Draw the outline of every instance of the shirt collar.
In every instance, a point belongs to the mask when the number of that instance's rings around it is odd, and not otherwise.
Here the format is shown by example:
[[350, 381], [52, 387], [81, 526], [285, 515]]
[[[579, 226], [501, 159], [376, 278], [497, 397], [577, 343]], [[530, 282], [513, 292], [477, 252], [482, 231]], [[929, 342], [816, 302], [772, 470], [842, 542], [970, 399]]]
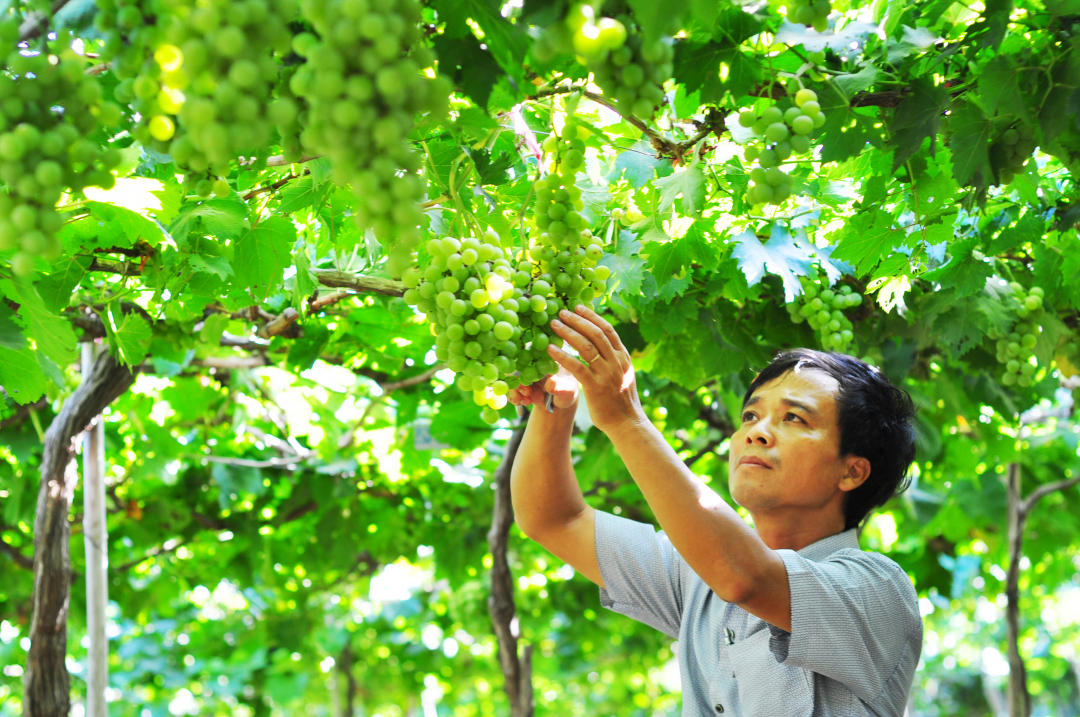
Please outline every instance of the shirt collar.
[[824, 538], [796, 552], [801, 556], [812, 561], [820, 561], [824, 560], [837, 551], [845, 549], [859, 549], [857, 530], [853, 528]]

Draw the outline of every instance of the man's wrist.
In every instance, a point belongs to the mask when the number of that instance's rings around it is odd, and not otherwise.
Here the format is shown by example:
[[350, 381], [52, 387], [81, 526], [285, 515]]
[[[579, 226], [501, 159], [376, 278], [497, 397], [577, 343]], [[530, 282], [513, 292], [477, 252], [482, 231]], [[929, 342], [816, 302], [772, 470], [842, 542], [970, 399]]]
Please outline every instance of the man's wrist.
[[625, 417], [617, 423], [601, 428], [605, 434], [614, 443], [619, 439], [626, 437], [639, 436], [643, 431], [647, 432], [653, 425], [642, 409], [639, 408], [631, 414]]

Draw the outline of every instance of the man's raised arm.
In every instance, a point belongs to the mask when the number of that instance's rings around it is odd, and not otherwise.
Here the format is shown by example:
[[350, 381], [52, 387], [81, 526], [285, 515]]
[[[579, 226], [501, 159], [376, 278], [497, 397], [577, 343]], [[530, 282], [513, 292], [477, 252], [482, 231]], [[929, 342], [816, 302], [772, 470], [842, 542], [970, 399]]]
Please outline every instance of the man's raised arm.
[[595, 510], [586, 504], [571, 463], [570, 441], [577, 404], [577, 389], [575, 380], [566, 371], [545, 381], [547, 388], [555, 394], [555, 410], [549, 414], [544, 407], [544, 392], [539, 383], [515, 389], [510, 400], [520, 405], [534, 405], [512, 469], [511, 492], [516, 522], [524, 533], [598, 585], [604, 586], [596, 555], [595, 532]]

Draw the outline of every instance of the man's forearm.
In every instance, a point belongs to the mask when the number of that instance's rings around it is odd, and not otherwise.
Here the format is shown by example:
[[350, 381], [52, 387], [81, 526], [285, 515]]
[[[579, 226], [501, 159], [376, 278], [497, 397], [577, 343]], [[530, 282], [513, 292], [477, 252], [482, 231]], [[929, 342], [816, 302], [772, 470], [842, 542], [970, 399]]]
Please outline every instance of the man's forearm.
[[725, 601], [739, 603], [751, 592], [759, 587], [769, 572], [783, 567], [779, 557], [765, 545], [750, 526], [719, 496], [690, 471], [651, 422], [645, 416], [609, 433], [609, 437], [675, 548], [697, 574]]
[[582, 513], [586, 505], [572, 466], [570, 447], [575, 408], [555, 409], [554, 413], [548, 413], [541, 404], [533, 408], [512, 469], [511, 480], [511, 492], [516, 521], [525, 533], [534, 537], [553, 527], [558, 528]]

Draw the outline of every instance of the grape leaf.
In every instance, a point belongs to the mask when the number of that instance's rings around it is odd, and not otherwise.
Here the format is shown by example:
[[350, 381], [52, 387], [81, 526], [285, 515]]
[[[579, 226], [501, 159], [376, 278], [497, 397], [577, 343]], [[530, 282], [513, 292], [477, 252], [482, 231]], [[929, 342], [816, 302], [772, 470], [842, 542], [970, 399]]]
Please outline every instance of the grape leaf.
[[993, 265], [974, 257], [971, 253], [980, 247], [980, 238], [975, 235], [950, 246], [951, 259], [945, 265], [924, 274], [923, 278], [940, 284], [942, 289], [955, 288], [957, 298], [963, 298], [983, 289], [987, 278], [993, 275]]
[[183, 203], [184, 197], [183, 187], [173, 178], [171, 181], [165, 181], [161, 189], [151, 191], [150, 193], [159, 199], [161, 209], [153, 210], [154, 217], [164, 226], [169, 226], [178, 213]]
[[648, 141], [641, 139], [632, 147], [621, 149], [611, 172], [606, 177], [610, 183], [615, 183], [624, 175], [636, 191], [657, 176], [663, 177], [672, 173], [673, 169], [670, 161], [656, 158], [655, 153]]
[[930, 155], [934, 155], [936, 138], [942, 116], [950, 101], [945, 85], [935, 86], [932, 78], [924, 77], [912, 81], [910, 94], [903, 99], [894, 114], [890, 127], [894, 148], [893, 165], [894, 169], [902, 165], [911, 157], [920, 151], [925, 138], [930, 137]]
[[157, 223], [127, 208], [98, 202], [91, 201], [86, 203], [92, 217], [98, 220], [103, 228], [107, 227], [108, 231], [102, 234], [103, 239], [107, 237], [118, 246], [130, 247], [138, 241], [142, 241], [152, 246], [156, 246], [164, 240], [163, 230]]
[[847, 98], [833, 85], [826, 83], [818, 94], [821, 107], [826, 117], [826, 121], [821, 130], [822, 161], [839, 162], [860, 154], [870, 140], [878, 135], [880, 131], [873, 128], [873, 122], [852, 108]]
[[23, 405], [35, 402], [44, 394], [46, 378], [35, 356], [35, 352], [27, 348], [16, 350], [0, 345], [0, 387], [17, 403]]
[[712, 3], [708, 0], [694, 0], [696, 4], [709, 4], [722, 7], [722, 16], [715, 29], [715, 37], [724, 39], [733, 46], [738, 46], [761, 31], [762, 27], [761, 16], [751, 13], [736, 5], [725, 6], [717, 3]]
[[878, 71], [873, 64], [868, 63], [858, 73], [838, 75], [831, 78], [830, 82], [836, 86], [840, 94], [850, 101], [857, 93], [870, 87], [877, 81]]
[[307, 297], [311, 296], [318, 286], [310, 271], [310, 264], [305, 244], [302, 241], [293, 253], [293, 257], [296, 273], [293, 279], [293, 307], [298, 311], [302, 311], [303, 302]]
[[69, 322], [47, 309], [36, 288], [30, 284], [21, 282], [16, 285], [16, 292], [20, 303], [19, 315], [24, 325], [29, 331], [37, 346], [47, 357], [60, 366], [67, 366], [76, 360], [76, 337]]
[[169, 232], [178, 246], [186, 246], [189, 235], [211, 235], [221, 239], [231, 239], [237, 237], [248, 228], [247, 205], [237, 197], [211, 199], [195, 203], [183, 204], [169, 228]]
[[576, 185], [581, 191], [581, 199], [584, 205], [581, 214], [587, 224], [596, 224], [607, 215], [607, 206], [611, 199], [611, 195], [606, 185], [593, 183], [585, 174], [579, 174], [576, 181]]
[[904, 25], [902, 37], [898, 40], [890, 40], [888, 44], [887, 57], [888, 62], [892, 64], [898, 63], [910, 55], [926, 51], [934, 46], [940, 37], [923, 27], [912, 28]]
[[1006, 55], [1000, 55], [988, 63], [983, 69], [978, 82], [980, 102], [987, 116], [992, 117], [997, 114], [1013, 115], [1026, 122], [1030, 122], [1027, 104], [1020, 86], [1022, 76], [1019, 68], [1015, 67], [1013, 58]]
[[668, 32], [672, 21], [678, 19], [682, 5], [674, 5], [663, 0], [627, 0], [630, 6], [646, 40], [653, 40]]
[[709, 243], [709, 239], [705, 234], [705, 227], [702, 222], [708, 220], [696, 220], [687, 230], [683, 237], [679, 240], [686, 248], [687, 254], [690, 260], [708, 271], [716, 270], [721, 258], [721, 250]]
[[680, 209], [683, 215], [691, 217], [700, 217], [706, 196], [706, 182], [704, 174], [699, 164], [694, 164], [682, 171], [678, 171], [666, 177], [656, 179], [653, 184], [661, 193], [659, 208], [660, 212], [666, 212], [675, 202], [677, 198], [681, 198]]
[[952, 152], [954, 177], [961, 186], [985, 187], [991, 180], [993, 176], [989, 160], [988, 146], [993, 127], [984, 117], [980, 109], [973, 104], [967, 103], [953, 109], [950, 120], [951, 137], [948, 143]]
[[688, 390], [696, 390], [707, 378], [702, 362], [696, 358], [704, 353], [701, 349], [700, 337], [695, 333], [683, 332], [665, 338], [657, 344], [655, 362], [651, 373], [671, 380]]
[[867, 38], [877, 30], [877, 26], [871, 23], [857, 21], [848, 23], [838, 32], [818, 33], [801, 24], [794, 24], [785, 20], [777, 32], [775, 41], [782, 44], [793, 45], [801, 45], [809, 52], [816, 52], [831, 48], [839, 54], [861, 47]]
[[1068, 52], [1056, 62], [1052, 74], [1053, 84], [1041, 105], [1038, 115], [1038, 123], [1042, 130], [1043, 145], [1048, 145], [1070, 126], [1076, 113], [1075, 104], [1077, 97], [1074, 78], [1080, 75], [1080, 53]]
[[[135, 366], [141, 363], [149, 349], [153, 333], [150, 324], [138, 313], [134, 311], [122, 316], [122, 322], [113, 331], [108, 321], [105, 326], [110, 329], [109, 336], [114, 353], [119, 361], [128, 366]], [[115, 313], [110, 312], [110, 317], [115, 323], [121, 316]]]
[[278, 211], [282, 214], [288, 214], [311, 207], [321, 202], [327, 191], [328, 185], [324, 184], [316, 184], [313, 175], [306, 175], [293, 182], [289, 183], [281, 192], [281, 199]]
[[1040, 322], [1040, 331], [1037, 335], [1037, 340], [1033, 351], [1040, 364], [1044, 366], [1049, 366], [1057, 350], [1061, 337], [1070, 333], [1068, 328], [1053, 312], [1045, 312]]
[[51, 273], [40, 278], [35, 284], [47, 310], [58, 313], [69, 306], [74, 290], [87, 274], [87, 270], [93, 262], [92, 257], [80, 256], [66, 257], [55, 263]]
[[211, 313], [204, 321], [199, 336], [200, 340], [207, 344], [216, 346], [220, 343], [222, 335], [229, 323], [230, 319], [229, 315], [220, 313]]
[[1007, 333], [1016, 318], [1003, 302], [984, 291], [976, 296], [976, 304], [978, 308], [986, 317], [988, 327], [1003, 333]]
[[468, 96], [480, 107], [486, 108], [494, 86], [503, 72], [493, 55], [481, 46], [480, 42], [471, 34], [457, 39], [445, 34], [436, 35], [432, 41], [439, 58], [439, 73], [450, 78], [461, 91]]
[[296, 238], [296, 229], [292, 222], [285, 217], [273, 216], [261, 222], [243, 236], [236, 244], [233, 266], [238, 282], [250, 290], [258, 300], [263, 301], [272, 294], [280, 282], [284, 269], [292, 264], [291, 250]]
[[835, 249], [831, 255], [832, 259], [845, 261], [855, 267], [855, 271], [860, 275], [868, 273], [893, 247], [894, 238], [902, 238], [904, 234], [894, 234], [891, 215], [878, 209], [871, 212], [867, 211], [856, 215], [847, 224], [833, 239]]
[[620, 231], [618, 242], [614, 253], [605, 254], [598, 264], [607, 267], [611, 272], [611, 277], [608, 281], [609, 290], [633, 295], [640, 293], [643, 276], [643, 269], [646, 261], [638, 255], [642, 245], [637, 241], [634, 233], [627, 230]]
[[[699, 92], [702, 103], [718, 103], [723, 99], [725, 92], [730, 91], [733, 99], [737, 100], [757, 85], [762, 76], [760, 61], [744, 52], [736, 45], [726, 40], [722, 42], [710, 42], [694, 47], [680, 45], [676, 47], [674, 74], [676, 79], [685, 85], [688, 92]], [[727, 67], [726, 79], [721, 78], [721, 64]]]
[[27, 344], [26, 339], [20, 327], [15, 323], [14, 318], [15, 314], [6, 303], [0, 302], [0, 346], [12, 350], [19, 351], [26, 347]]
[[505, 72], [519, 82], [524, 80], [524, 61], [529, 45], [529, 39], [520, 25], [510, 24], [501, 13], [502, 4], [494, 0], [434, 0], [433, 5], [442, 21], [446, 22], [447, 34], [454, 38], [474, 38], [466, 19], [472, 19], [484, 33], [484, 44]]
[[188, 264], [191, 269], [197, 272], [211, 274], [223, 279], [233, 274], [233, 270], [227, 258], [223, 256], [214, 256], [202, 254], [192, 254], [188, 256]]
[[1039, 241], [1043, 238], [1045, 231], [1045, 220], [1041, 213], [1029, 209], [1015, 224], [1004, 229], [991, 242], [989, 252], [994, 255], [1002, 254], [1026, 243]]
[[656, 280], [657, 288], [662, 287], [681, 273], [683, 269], [690, 261], [685, 247], [679, 239], [664, 243], [653, 243], [645, 245], [648, 251], [646, 267]]
[[936, 294], [944, 304], [950, 307], [933, 319], [933, 326], [937, 330], [941, 343], [951, 350], [954, 357], [959, 358], [981, 341], [984, 333], [989, 327], [987, 316], [981, 309], [978, 301], [973, 297], [958, 299], [953, 290]]
[[805, 251], [796, 245], [787, 229], [778, 223], [773, 225], [769, 241], [762, 245], [755, 233], [748, 230], [734, 238], [736, 245], [732, 252], [745, 276], [750, 287], [759, 283], [767, 272], [781, 276], [785, 291], [785, 302], [789, 303], [803, 292], [797, 277], [809, 275], [812, 265], [812, 261]]

